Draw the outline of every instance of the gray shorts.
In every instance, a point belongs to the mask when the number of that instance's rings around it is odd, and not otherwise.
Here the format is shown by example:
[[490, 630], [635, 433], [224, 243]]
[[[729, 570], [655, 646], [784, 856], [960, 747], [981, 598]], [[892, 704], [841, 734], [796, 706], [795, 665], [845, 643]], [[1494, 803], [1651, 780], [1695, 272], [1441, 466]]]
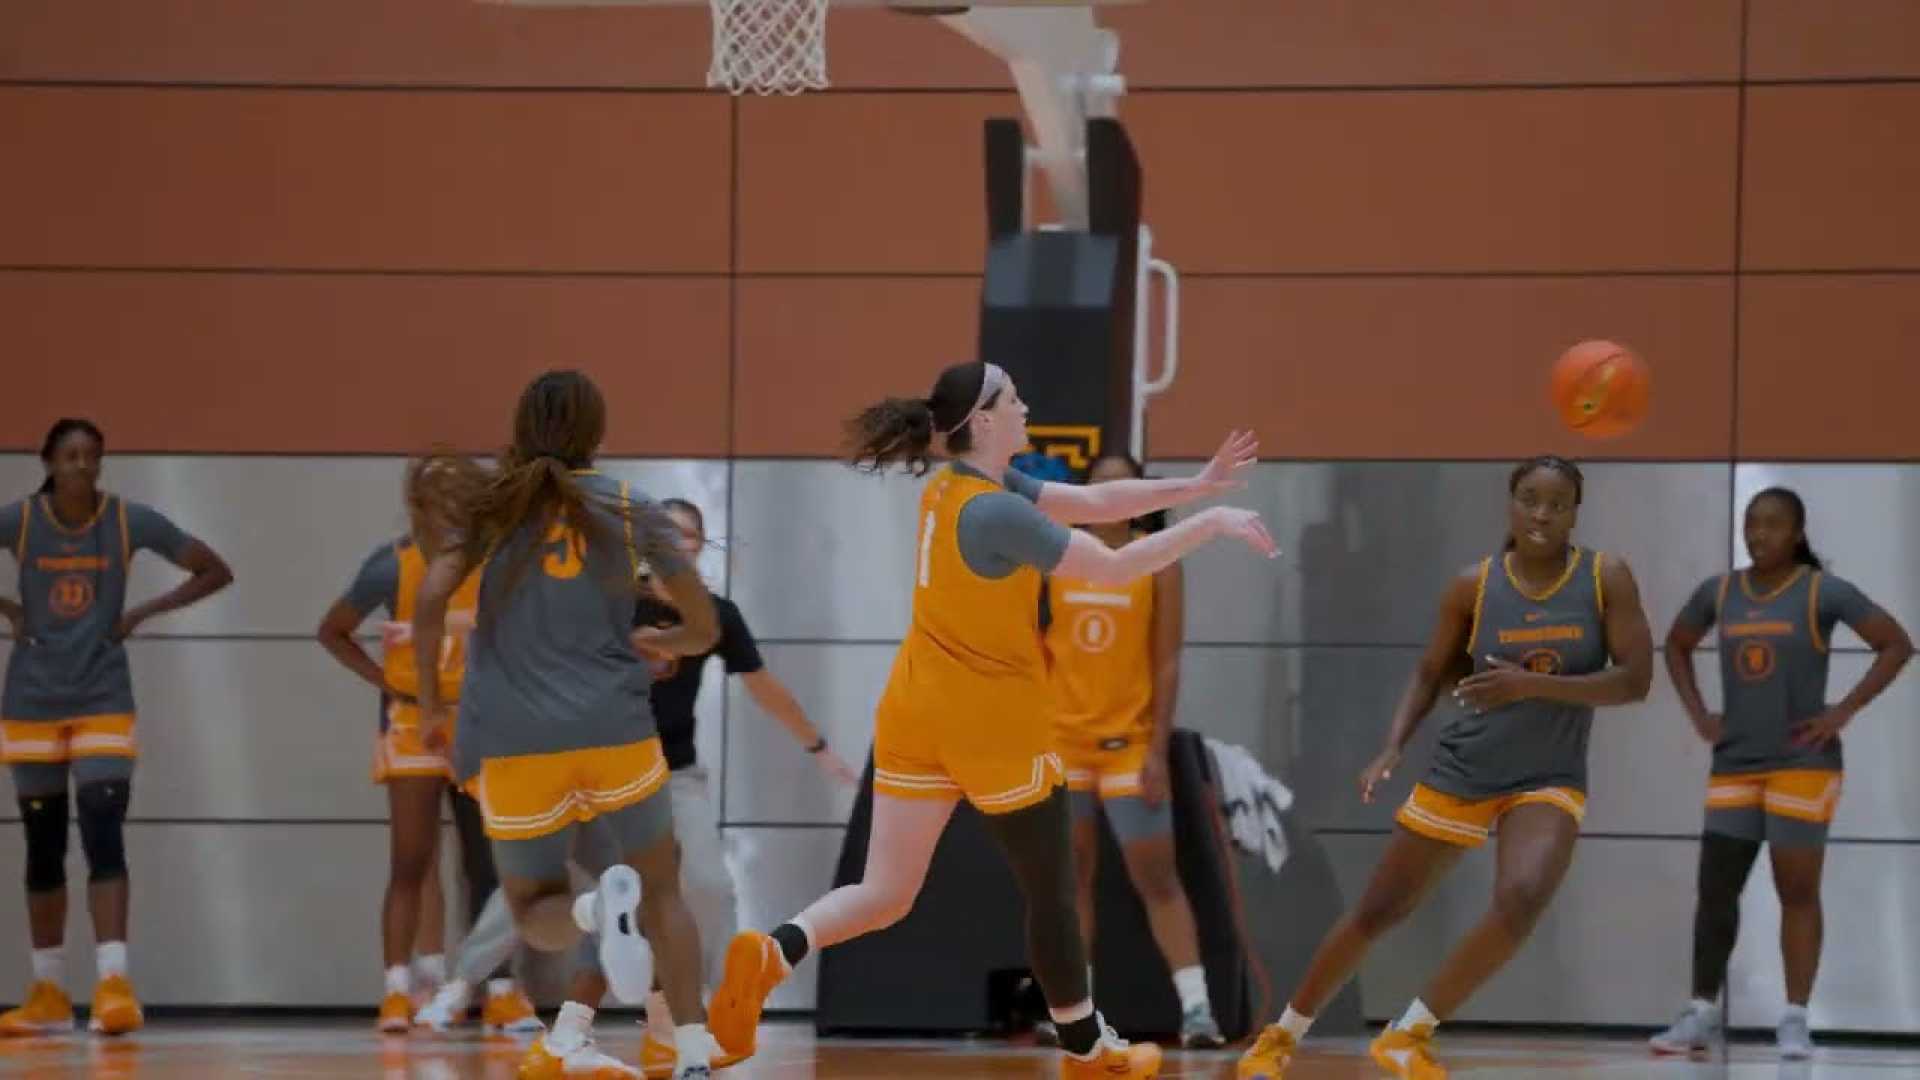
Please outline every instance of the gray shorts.
[[1704, 828], [1708, 832], [1784, 848], [1825, 846], [1842, 789], [1843, 774], [1837, 770], [1785, 769], [1768, 772], [1741, 774], [1717, 774], [1710, 777]]
[[70, 772], [74, 788], [101, 781], [127, 781], [133, 776], [135, 758], [116, 756], [84, 756], [75, 758], [70, 762], [19, 762], [9, 766], [16, 795], [21, 797], [48, 796], [68, 793]]
[[490, 842], [496, 867], [501, 877], [548, 882], [568, 882], [568, 863], [578, 841], [583, 869], [598, 862], [600, 869], [630, 854], [647, 850], [673, 834], [672, 801], [665, 786], [645, 799], [581, 824], [571, 824], [550, 834], [530, 839], [495, 839]]
[[1171, 798], [1164, 800], [1157, 809], [1149, 807], [1144, 799], [1137, 795], [1100, 797], [1095, 791], [1071, 791], [1069, 799], [1073, 817], [1076, 821], [1085, 820], [1103, 812], [1121, 845], [1168, 836], [1174, 830]]

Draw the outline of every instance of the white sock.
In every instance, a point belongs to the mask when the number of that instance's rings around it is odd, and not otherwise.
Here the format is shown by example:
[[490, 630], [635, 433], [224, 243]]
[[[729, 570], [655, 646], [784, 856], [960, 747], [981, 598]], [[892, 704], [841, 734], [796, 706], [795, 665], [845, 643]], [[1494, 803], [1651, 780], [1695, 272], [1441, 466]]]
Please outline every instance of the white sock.
[[438, 985], [447, 981], [448, 967], [444, 954], [431, 954], [417, 957], [413, 960], [412, 968], [415, 975], [422, 983]]
[[1198, 964], [1173, 972], [1173, 982], [1180, 1001], [1183, 1015], [1199, 1010], [1211, 1013], [1205, 969]]
[[1438, 1025], [1439, 1021], [1422, 1001], [1416, 998], [1410, 1005], [1404, 1015], [1393, 1025], [1396, 1030], [1409, 1031], [1432, 1030]]
[[1300, 1014], [1290, 1004], [1277, 1023], [1280, 1028], [1292, 1035], [1296, 1043], [1303, 1039], [1312, 1025], [1314, 1018]]
[[1708, 1015], [1717, 1015], [1719, 1006], [1716, 1002], [1700, 998], [1693, 998], [1690, 1003], [1690, 1010], [1696, 1013]]
[[671, 1012], [663, 993], [657, 990], [650, 993], [645, 1006], [647, 1031], [660, 1041], [672, 1044], [677, 1036]]
[[32, 950], [32, 968], [35, 981], [61, 985], [64, 981], [64, 950], [62, 946], [55, 946], [50, 948]]
[[409, 967], [405, 963], [387, 968], [385, 975], [385, 993], [390, 994], [406, 994], [411, 992], [411, 975]]
[[594, 1009], [574, 1001], [567, 1001], [562, 1005], [553, 1027], [546, 1036], [546, 1045], [550, 1051], [563, 1055], [582, 1046], [589, 1040], [595, 1013]]
[[113, 976], [126, 976], [128, 972], [128, 948], [125, 942], [101, 942], [96, 949], [96, 969], [98, 978], [105, 978]]
[[490, 980], [487, 984], [487, 993], [489, 998], [502, 997], [512, 994], [516, 988], [516, 984], [513, 978], [502, 977]]
[[674, 1028], [672, 1042], [675, 1049], [677, 1062], [681, 1064], [710, 1061], [716, 1046], [704, 1023], [682, 1025]]
[[1808, 1006], [1796, 1005], [1790, 1003], [1786, 1006], [1782, 1017], [1783, 1021], [1788, 1020], [1798, 1020], [1805, 1023], [1808, 1019]]

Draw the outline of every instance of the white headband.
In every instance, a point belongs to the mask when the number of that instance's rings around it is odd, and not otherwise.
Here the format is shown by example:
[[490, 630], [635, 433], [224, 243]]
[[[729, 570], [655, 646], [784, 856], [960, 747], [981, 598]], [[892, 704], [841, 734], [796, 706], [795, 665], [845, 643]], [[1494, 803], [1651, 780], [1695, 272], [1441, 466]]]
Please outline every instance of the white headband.
[[963, 429], [974, 415], [980, 411], [1008, 382], [1008, 378], [1004, 370], [996, 364], [987, 361], [980, 392], [972, 408], [962, 417], [958, 423], [943, 434], [949, 438]]

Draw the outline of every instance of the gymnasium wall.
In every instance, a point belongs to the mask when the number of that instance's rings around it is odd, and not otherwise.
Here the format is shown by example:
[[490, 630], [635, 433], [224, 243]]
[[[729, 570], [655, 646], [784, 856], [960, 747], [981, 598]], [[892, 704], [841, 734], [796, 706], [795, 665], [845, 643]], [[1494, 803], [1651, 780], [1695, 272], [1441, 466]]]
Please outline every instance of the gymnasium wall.
[[[938, 366], [971, 353], [983, 242], [980, 120], [1019, 111], [1003, 69], [939, 26], [874, 11], [833, 17], [834, 93], [739, 102], [702, 90], [708, 34], [703, 11], [505, 10], [460, 0], [354, 0], [268, 5], [239, 0], [0, 1], [0, 357], [0, 492], [31, 487], [39, 436], [54, 415], [85, 412], [108, 429], [112, 486], [164, 508], [231, 558], [240, 583], [134, 642], [146, 757], [135, 795], [136, 970], [159, 1004], [368, 1004], [375, 987], [385, 808], [365, 778], [373, 704], [307, 637], [366, 549], [399, 529], [400, 457], [437, 441], [482, 450], [504, 437], [512, 394], [544, 366], [585, 366], [610, 391], [612, 467], [660, 493], [693, 496], [725, 543], [706, 570], [744, 606], [776, 670], [851, 758], [865, 749], [872, 706], [907, 609], [910, 481], [857, 478], [829, 462], [841, 416], [872, 395], [921, 389]], [[1351, 896], [1383, 841], [1390, 806], [1359, 807], [1348, 782], [1375, 746], [1445, 575], [1497, 540], [1504, 460], [1545, 450], [1595, 457], [1583, 533], [1634, 562], [1658, 631], [1694, 584], [1735, 557], [1735, 511], [1759, 486], [1785, 479], [1809, 494], [1816, 545], [1911, 626], [1920, 626], [1920, 580], [1900, 540], [1920, 511], [1920, 441], [1906, 412], [1920, 382], [1920, 9], [1906, 0], [1367, 0], [1167, 0], [1114, 11], [1157, 246], [1185, 275], [1182, 378], [1152, 413], [1151, 454], [1169, 472], [1205, 455], [1228, 425], [1257, 426], [1269, 458], [1249, 492], [1290, 555], [1273, 567], [1220, 551], [1193, 564], [1182, 721], [1253, 748], [1302, 795], [1296, 813]], [[1478, 1020], [1647, 1023], [1666, 1019], [1685, 991], [1694, 843], [1706, 762], [1661, 675], [1648, 705], [1604, 716], [1595, 730], [1593, 813], [1571, 880], [1533, 944], [1471, 1007]], [[1920, 691], [1910, 674], [1858, 726], [1829, 878], [1830, 940], [1815, 1022], [1874, 1031], [1920, 1028], [1920, 994], [1883, 960], [1920, 908], [1920, 797], [1910, 783]], [[702, 725], [750, 923], [781, 917], [825, 886], [847, 807], [765, 717], [715, 681]], [[1546, 362], [1588, 335], [1632, 341], [1655, 367], [1654, 413], [1635, 436], [1596, 446], [1562, 433], [1544, 404]], [[1362, 976], [1368, 1012], [1394, 1012], [1487, 895], [1476, 859]], [[1780, 986], [1770, 890], [1753, 889], [1733, 984], [1736, 1022], [1771, 1023]], [[25, 946], [0, 949], [0, 991], [25, 979]], [[0, 888], [0, 936], [23, 924], [18, 890]], [[1835, 659], [1836, 684], [1865, 667], [1855, 641]], [[0, 866], [19, 865], [21, 839], [0, 828]], [[779, 1004], [811, 1004], [805, 978]]]

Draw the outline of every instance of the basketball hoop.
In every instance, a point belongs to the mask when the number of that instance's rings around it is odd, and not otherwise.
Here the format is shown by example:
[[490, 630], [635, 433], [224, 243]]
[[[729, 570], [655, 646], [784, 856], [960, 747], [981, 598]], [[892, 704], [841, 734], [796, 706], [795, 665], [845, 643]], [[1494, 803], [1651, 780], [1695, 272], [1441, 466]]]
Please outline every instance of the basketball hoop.
[[826, 23], [828, 0], [710, 0], [713, 41], [707, 84], [737, 94], [747, 93], [792, 95], [827, 87]]

